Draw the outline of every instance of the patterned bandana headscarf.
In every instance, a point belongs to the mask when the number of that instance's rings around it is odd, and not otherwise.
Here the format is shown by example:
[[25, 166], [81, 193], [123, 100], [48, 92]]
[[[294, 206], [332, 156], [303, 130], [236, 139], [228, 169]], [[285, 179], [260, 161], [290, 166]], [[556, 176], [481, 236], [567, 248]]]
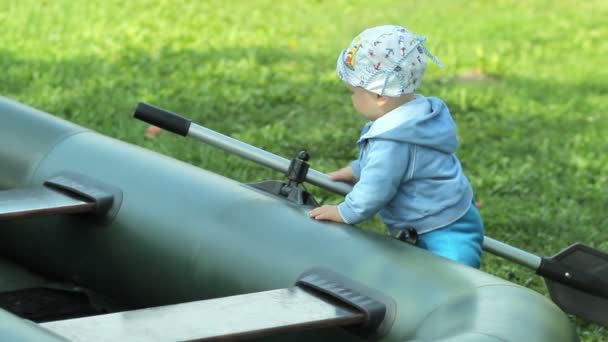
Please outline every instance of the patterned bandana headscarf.
[[439, 60], [431, 54], [423, 44], [427, 38], [415, 35], [403, 27], [394, 25], [385, 25], [367, 29], [354, 38], [349, 48], [342, 51], [337, 61], [337, 73], [342, 80], [355, 87], [360, 87], [377, 94], [386, 96], [397, 97], [407, 93], [414, 93], [421, 84], [427, 65], [427, 56], [441, 67], [443, 66]]

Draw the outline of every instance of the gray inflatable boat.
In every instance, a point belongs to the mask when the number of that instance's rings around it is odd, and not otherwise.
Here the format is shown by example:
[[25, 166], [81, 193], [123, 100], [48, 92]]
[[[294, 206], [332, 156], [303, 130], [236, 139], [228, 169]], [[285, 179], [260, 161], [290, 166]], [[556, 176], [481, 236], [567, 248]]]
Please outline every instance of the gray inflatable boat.
[[318, 222], [307, 217], [311, 202], [296, 203], [255, 186], [248, 185], [95, 132], [8, 99], [0, 98], [0, 305], [0, 340], [47, 341], [162, 341], [260, 339], [283, 341], [352, 341], [365, 340], [404, 341], [579, 341], [573, 324], [557, 305], [537, 292], [466, 266], [460, 265], [399, 240], [346, 225]]

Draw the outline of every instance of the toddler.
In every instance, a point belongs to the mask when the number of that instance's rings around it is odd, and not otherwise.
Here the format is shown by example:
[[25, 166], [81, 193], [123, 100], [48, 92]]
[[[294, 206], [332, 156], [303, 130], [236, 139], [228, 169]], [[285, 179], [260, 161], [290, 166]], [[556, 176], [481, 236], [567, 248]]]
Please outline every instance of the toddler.
[[391, 233], [404, 229], [414, 228], [418, 235], [417, 245], [437, 254], [479, 269], [483, 237], [483, 224], [479, 213], [473, 202], [473, 191], [455, 154], [458, 144], [455, 124], [445, 103], [436, 97], [426, 97], [415, 92], [420, 86], [427, 67], [427, 56], [437, 64], [442, 65], [424, 46], [425, 38], [415, 35], [403, 27], [391, 25], [369, 28], [354, 38], [350, 46], [338, 56], [337, 73], [352, 92], [352, 101], [355, 109], [370, 120], [363, 128], [358, 142], [359, 158], [348, 166], [330, 174], [333, 180], [354, 183], [353, 189], [338, 206], [326, 205], [310, 211], [311, 218], [354, 224], [379, 214]]

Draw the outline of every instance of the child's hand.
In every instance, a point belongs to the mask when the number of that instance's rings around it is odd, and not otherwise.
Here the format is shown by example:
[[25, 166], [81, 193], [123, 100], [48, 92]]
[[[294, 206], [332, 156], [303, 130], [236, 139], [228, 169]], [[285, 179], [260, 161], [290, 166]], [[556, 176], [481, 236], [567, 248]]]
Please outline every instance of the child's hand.
[[339, 170], [332, 172], [328, 174], [332, 180], [337, 181], [343, 181], [349, 183], [353, 183], [357, 182], [353, 175], [353, 171], [351, 166], [347, 166]]
[[323, 205], [325, 206], [314, 208], [316, 209], [311, 210], [309, 214], [311, 218], [318, 220], [325, 220], [337, 222], [344, 223], [344, 222], [338, 211], [337, 206], [333, 205]]
[[149, 139], [155, 138], [158, 135], [162, 132], [162, 129], [156, 126], [155, 126], [152, 125], [148, 126], [145, 132], [144, 138]]

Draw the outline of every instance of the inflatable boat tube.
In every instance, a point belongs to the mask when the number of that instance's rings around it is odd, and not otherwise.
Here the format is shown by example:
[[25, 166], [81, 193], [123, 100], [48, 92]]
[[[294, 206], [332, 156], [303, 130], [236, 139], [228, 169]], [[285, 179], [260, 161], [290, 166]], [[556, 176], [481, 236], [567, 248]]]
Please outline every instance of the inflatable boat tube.
[[[472, 268], [455, 263], [403, 242], [349, 225], [319, 222], [308, 218], [309, 207], [300, 206], [222, 176], [133, 145], [94, 132], [6, 98], [0, 98], [0, 190], [37, 186], [66, 171], [87, 176], [119, 189], [123, 197], [109, 220], [63, 215], [0, 222], [0, 255], [47, 278], [74, 282], [135, 307], [149, 307], [291, 287], [303, 273], [315, 268], [330, 270], [391, 298], [395, 305], [384, 318], [378, 339], [388, 341], [577, 341], [578, 337], [570, 320], [555, 304], [536, 292]], [[279, 340], [311, 339], [318, 340], [356, 340], [361, 338], [339, 328], [331, 328], [302, 334], [278, 336]], [[11, 314], [0, 312], [0, 327], [17, 321]], [[22, 324], [24, 330], [32, 324]]]

